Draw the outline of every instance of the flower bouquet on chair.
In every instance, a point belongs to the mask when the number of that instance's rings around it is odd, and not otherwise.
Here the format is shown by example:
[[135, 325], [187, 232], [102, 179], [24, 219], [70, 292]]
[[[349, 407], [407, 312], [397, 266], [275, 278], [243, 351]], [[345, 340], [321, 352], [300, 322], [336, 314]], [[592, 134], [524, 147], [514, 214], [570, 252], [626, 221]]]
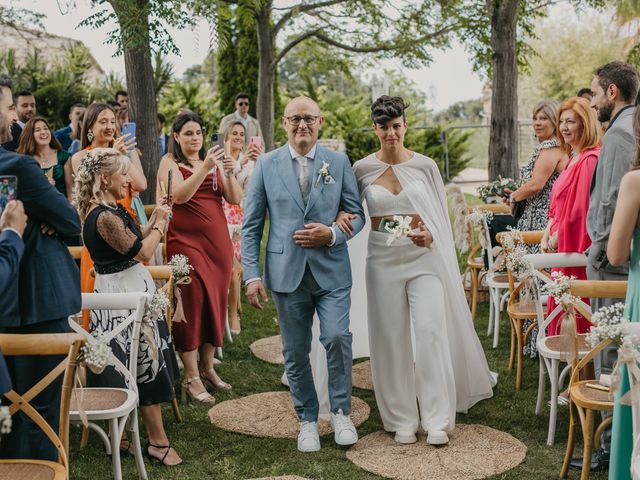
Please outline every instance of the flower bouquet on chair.
[[482, 201], [486, 203], [499, 203], [504, 199], [509, 197], [510, 193], [517, 189], [519, 186], [519, 182], [513, 179], [498, 177], [498, 179], [481, 186], [477, 187], [478, 194]]

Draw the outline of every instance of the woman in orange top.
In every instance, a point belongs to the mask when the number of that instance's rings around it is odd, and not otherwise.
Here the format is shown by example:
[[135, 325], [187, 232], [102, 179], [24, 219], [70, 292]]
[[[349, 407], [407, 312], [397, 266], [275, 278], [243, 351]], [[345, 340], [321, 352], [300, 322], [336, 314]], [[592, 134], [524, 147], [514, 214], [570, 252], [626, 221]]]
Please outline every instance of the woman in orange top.
[[[145, 191], [147, 187], [147, 182], [141, 165], [139, 156], [135, 149], [135, 138], [130, 138], [123, 136], [116, 138], [118, 131], [115, 111], [110, 105], [102, 103], [93, 103], [86, 110], [80, 136], [81, 150], [72, 156], [71, 162], [67, 162], [67, 167], [73, 169], [71, 173], [75, 176], [79, 166], [88, 152], [95, 148], [113, 148], [128, 156], [132, 162], [128, 172], [131, 179], [130, 187], [126, 197], [118, 202], [137, 220], [137, 216], [131, 206], [132, 195]], [[93, 262], [86, 248], [83, 247], [80, 266], [81, 284], [81, 291], [91, 293], [94, 289], [94, 279], [90, 273], [93, 266]], [[83, 315], [83, 326], [88, 329], [89, 316], [86, 311]]]

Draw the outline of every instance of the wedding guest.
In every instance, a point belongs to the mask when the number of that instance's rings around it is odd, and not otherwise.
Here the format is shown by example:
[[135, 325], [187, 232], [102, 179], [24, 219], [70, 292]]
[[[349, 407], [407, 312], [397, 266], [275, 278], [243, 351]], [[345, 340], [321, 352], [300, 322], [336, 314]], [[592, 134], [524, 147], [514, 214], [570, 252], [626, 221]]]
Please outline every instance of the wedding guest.
[[245, 126], [245, 143], [247, 143], [249, 138], [256, 136], [263, 137], [263, 136], [259, 121], [249, 114], [250, 102], [249, 96], [245, 93], [238, 93], [235, 98], [235, 104], [236, 110], [235, 112], [224, 117], [221, 121], [219, 129], [219, 132], [225, 133], [232, 123], [239, 121]]
[[72, 143], [74, 136], [77, 137], [79, 119], [85, 111], [85, 105], [78, 103], [71, 106], [68, 117], [70, 122], [67, 126], [60, 129], [55, 132], [54, 135], [64, 150], [68, 151]]
[[52, 135], [52, 131], [48, 122], [42, 117], [35, 116], [26, 123], [16, 153], [32, 156], [40, 165], [43, 172], [51, 184], [70, 201], [72, 200], [73, 182], [72, 177], [65, 166], [71, 155], [64, 150], [56, 138]]
[[[223, 200], [223, 207], [233, 245], [233, 267], [231, 281], [229, 289], [229, 317], [230, 329], [233, 334], [240, 334], [240, 320], [239, 316], [240, 304], [240, 283], [242, 276], [240, 235], [243, 218], [243, 209], [240, 204], [234, 205]], [[249, 144], [245, 154], [245, 128], [242, 122], [234, 122], [225, 132], [225, 151], [234, 161], [235, 165], [234, 174], [243, 191], [247, 187], [258, 156], [264, 151], [263, 145]]]
[[222, 206], [223, 199], [232, 204], [238, 204], [242, 199], [242, 189], [233, 175], [235, 166], [232, 158], [224, 155], [224, 151], [216, 148], [206, 151], [204, 147], [204, 125], [202, 119], [192, 111], [177, 116], [172, 125], [169, 152], [161, 161], [157, 176], [157, 195], [161, 195], [162, 187], [168, 185], [169, 170], [172, 172], [172, 190], [173, 212], [167, 235], [167, 258], [180, 254], [186, 255], [194, 269], [191, 274], [192, 282], [181, 287], [186, 322], [173, 323], [172, 328], [175, 344], [184, 364], [184, 380], [182, 386], [182, 398], [211, 406], [216, 400], [208, 393], [201, 380], [207, 381], [213, 388], [224, 391], [230, 390], [231, 386], [220, 379], [213, 366], [214, 348], [222, 346], [226, 322], [228, 289], [232, 270], [232, 247]]
[[166, 122], [166, 118], [164, 114], [157, 112], [157, 129], [159, 141], [160, 149], [160, 157], [164, 156], [167, 152], [168, 145], [169, 141], [169, 136], [163, 132], [164, 130]]
[[[95, 293], [145, 292], [153, 296], [155, 292], [154, 280], [142, 263], [150, 260], [163, 236], [170, 214], [170, 207], [164, 202], [156, 208], [144, 228], [140, 229], [133, 218], [117, 201], [122, 200], [128, 193], [131, 178], [128, 173], [132, 163], [124, 153], [112, 148], [96, 148], [89, 152], [78, 169], [75, 181], [75, 200], [83, 225], [83, 235], [84, 243], [95, 263]], [[174, 395], [173, 381], [178, 377], [178, 368], [167, 323], [162, 315], [149, 323], [145, 323], [143, 329], [150, 325], [151, 331], [140, 335], [140, 345], [137, 360], [137, 376], [140, 410], [149, 438], [145, 454], [166, 466], [174, 466], [183, 462], [171, 446], [163, 426], [160, 404], [172, 402]], [[107, 331], [112, 330], [119, 320], [127, 317], [131, 311], [106, 311], [92, 312], [89, 331]], [[124, 387], [126, 383], [123, 376], [112, 367], [108, 368], [98, 376], [87, 371], [87, 383], [93, 387]], [[129, 362], [128, 345], [132, 343], [131, 329], [127, 329], [109, 343], [115, 356], [126, 366]], [[121, 450], [129, 451], [129, 442], [125, 440], [121, 444]], [[153, 346], [147, 338], [154, 338], [157, 343]]]
[[[42, 173], [39, 165], [32, 157], [15, 154], [0, 147], [0, 175], [15, 175], [18, 180], [18, 199], [23, 202], [28, 221], [23, 236], [25, 248], [19, 269], [18, 281], [10, 283], [0, 297], [0, 332], [21, 334], [36, 333], [64, 333], [69, 331], [68, 317], [81, 309], [78, 269], [63, 240], [80, 234], [80, 223], [77, 213], [71, 204], [50, 184]], [[24, 458], [56, 461], [58, 457], [57, 449], [40, 429], [24, 416], [17, 415], [12, 417], [13, 423], [11, 433], [3, 437], [0, 446], [0, 458]], [[23, 394], [48, 374], [62, 359], [58, 356], [23, 356], [6, 358], [14, 390], [19, 394]], [[60, 378], [30, 402], [57, 433], [58, 429], [62, 379]], [[10, 80], [3, 75], [0, 79], [0, 143], [11, 140], [11, 124], [15, 117]]]
[[[612, 266], [620, 266], [629, 262], [628, 282], [624, 316], [632, 322], [640, 322], [640, 151], [637, 144], [640, 138], [640, 111], [636, 109], [634, 116], [634, 129], [636, 133], [636, 151], [631, 171], [622, 178], [607, 248], [607, 257]], [[612, 458], [610, 462], [609, 478], [613, 480], [628, 479], [633, 451], [633, 423], [631, 407], [621, 403], [620, 399], [628, 392], [630, 387], [626, 365], [621, 364], [619, 374], [620, 383], [616, 392], [612, 426], [611, 449]]]
[[[586, 227], [586, 220], [589, 203], [589, 193], [592, 179], [600, 151], [600, 130], [595, 113], [585, 98], [573, 97], [563, 102], [557, 116], [560, 133], [560, 145], [569, 157], [569, 161], [553, 187], [547, 225], [540, 246], [541, 252], [557, 252], [561, 253], [584, 252], [591, 244]], [[586, 280], [586, 267], [561, 267], [551, 269], [567, 276], [574, 276], [580, 280]], [[590, 326], [590, 322], [578, 314], [576, 320], [578, 333], [586, 333]], [[548, 326], [548, 335], [558, 335], [560, 323], [556, 317]], [[548, 301], [547, 316], [556, 308], [555, 298], [550, 297]]]
[[115, 94], [115, 103], [121, 107], [122, 107], [126, 109], [128, 106], [128, 95], [127, 91], [123, 90], [118, 90]]
[[[72, 141], [67, 151], [72, 155], [73, 155], [80, 151], [81, 144], [80, 139], [82, 135], [82, 127], [84, 120], [84, 111], [76, 118], [76, 126], [70, 136]], [[68, 163], [70, 171], [71, 171], [71, 162]]]
[[[138, 154], [134, 149], [135, 145], [135, 138], [129, 138], [122, 136], [116, 137], [118, 133], [115, 110], [108, 105], [101, 103], [92, 103], [86, 110], [81, 131], [81, 150], [71, 157], [71, 166], [73, 175], [75, 176], [81, 163], [88, 153], [95, 148], [113, 148], [130, 157], [131, 163], [128, 173], [131, 180], [127, 187], [127, 193], [122, 199], [118, 199], [118, 203], [124, 207], [134, 219], [137, 219], [135, 212], [131, 206], [132, 196], [147, 189], [147, 183]], [[93, 263], [87, 249], [83, 248], [81, 258], [81, 292], [93, 292], [94, 278], [91, 274]], [[83, 326], [88, 327], [89, 318], [86, 311], [83, 317]]]
[[17, 116], [16, 121], [12, 124], [11, 129], [12, 139], [2, 144], [3, 148], [14, 152], [17, 149], [22, 131], [26, 122], [34, 116], [36, 115], [36, 100], [32, 93], [28, 91], [21, 91], [14, 95], [13, 102]]
[[[371, 365], [375, 396], [385, 430], [394, 433], [397, 443], [415, 443], [419, 426], [427, 432], [427, 443], [435, 445], [447, 444], [455, 427], [456, 411], [466, 411], [480, 400], [492, 397], [496, 380], [489, 370], [482, 347], [476, 334], [461, 284], [442, 178], [435, 161], [403, 146], [408, 127], [405, 114], [406, 106], [402, 98], [383, 95], [372, 104], [371, 111], [374, 131], [380, 142], [380, 150], [356, 162], [353, 167], [361, 194], [366, 202], [371, 221], [366, 257], [365, 277]], [[396, 216], [402, 216], [409, 232], [392, 233]], [[340, 220], [341, 215], [335, 220], [343, 231], [350, 231], [351, 225]], [[415, 355], [411, 337], [415, 336]], [[357, 288], [358, 278], [352, 284]]]
[[591, 101], [593, 97], [592, 92], [590, 87], [584, 87], [586, 88], [582, 88], [577, 92], [576, 97], [581, 97], [585, 99], [590, 102], [592, 102]]
[[[615, 60], [596, 69], [591, 85], [593, 96], [591, 107], [595, 109], [601, 123], [608, 122], [608, 127], [602, 141], [602, 149], [597, 167], [593, 177], [587, 221], [587, 230], [592, 243], [587, 253], [587, 279], [592, 280], [627, 280], [629, 269], [629, 263], [613, 266], [609, 261], [606, 254], [614, 211], [616, 206], [618, 191], [622, 177], [630, 168], [631, 161], [635, 158], [636, 142], [633, 121], [635, 110], [634, 103], [637, 97], [640, 84], [640, 77], [637, 70], [631, 65]], [[617, 358], [617, 348], [612, 346], [606, 349], [594, 359], [594, 369], [597, 378], [601, 373], [611, 373]], [[591, 460], [591, 468], [605, 468], [609, 463], [610, 431], [608, 428], [602, 435], [600, 450], [596, 451]], [[603, 299], [595, 298], [590, 300], [593, 312], [604, 306], [609, 306], [624, 299]], [[576, 468], [581, 468], [583, 460], [577, 459], [570, 464]]]

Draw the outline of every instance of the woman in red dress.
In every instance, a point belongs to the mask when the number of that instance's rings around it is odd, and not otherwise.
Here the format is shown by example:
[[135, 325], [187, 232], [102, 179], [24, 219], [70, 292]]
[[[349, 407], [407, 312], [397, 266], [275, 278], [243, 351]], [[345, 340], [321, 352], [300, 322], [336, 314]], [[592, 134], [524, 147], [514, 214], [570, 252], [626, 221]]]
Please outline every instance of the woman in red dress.
[[[204, 126], [199, 116], [191, 111], [177, 116], [173, 124], [168, 153], [161, 161], [157, 175], [158, 187], [168, 184], [168, 172], [172, 170], [172, 192], [173, 212], [167, 234], [167, 258], [180, 254], [185, 255], [194, 269], [191, 273], [192, 283], [180, 286], [186, 322], [173, 323], [172, 330], [175, 347], [180, 353], [185, 369], [182, 397], [211, 406], [216, 401], [207, 391], [201, 380], [207, 381], [214, 389], [229, 390], [231, 386], [222, 381], [213, 368], [214, 347], [222, 346], [224, 330], [226, 323], [228, 291], [232, 268], [232, 246], [222, 205], [223, 198], [233, 205], [242, 201], [242, 189], [233, 175], [235, 163], [232, 158], [225, 156], [223, 150], [215, 147], [207, 152], [204, 148]], [[162, 188], [157, 188], [158, 195], [162, 196]]]
[[[541, 242], [541, 252], [559, 252], [564, 253], [583, 252], [592, 244], [586, 229], [586, 217], [589, 205], [589, 195], [592, 177], [600, 151], [601, 130], [594, 111], [585, 99], [573, 96], [560, 106], [557, 123], [561, 134], [560, 139], [561, 148], [568, 153], [570, 160], [552, 187], [548, 224]], [[586, 280], [586, 267], [564, 267], [551, 269], [560, 272], [567, 276], [574, 276], [580, 280]], [[578, 333], [587, 333], [590, 323], [579, 314], [576, 319]], [[548, 335], [558, 335], [560, 323], [556, 317], [548, 326]], [[555, 299], [549, 297], [547, 314], [551, 313], [556, 306]], [[589, 299], [583, 299], [587, 304]]]

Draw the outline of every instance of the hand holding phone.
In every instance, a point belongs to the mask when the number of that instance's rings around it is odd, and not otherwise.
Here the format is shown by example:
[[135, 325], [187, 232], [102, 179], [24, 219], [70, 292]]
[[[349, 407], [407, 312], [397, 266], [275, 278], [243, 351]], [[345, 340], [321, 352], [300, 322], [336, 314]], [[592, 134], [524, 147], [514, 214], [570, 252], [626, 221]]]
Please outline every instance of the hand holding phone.
[[128, 122], [123, 124], [122, 131], [122, 136], [126, 136], [126, 140], [127, 150], [131, 151], [135, 148], [136, 126], [136, 122]]
[[225, 134], [217, 132], [219, 133], [213, 133], [211, 137], [211, 146], [212, 148], [217, 146], [222, 150], [224, 150], [224, 135]]
[[17, 176], [13, 175], [0, 175], [0, 215], [4, 209], [10, 201], [17, 199], [17, 185], [18, 181]]

